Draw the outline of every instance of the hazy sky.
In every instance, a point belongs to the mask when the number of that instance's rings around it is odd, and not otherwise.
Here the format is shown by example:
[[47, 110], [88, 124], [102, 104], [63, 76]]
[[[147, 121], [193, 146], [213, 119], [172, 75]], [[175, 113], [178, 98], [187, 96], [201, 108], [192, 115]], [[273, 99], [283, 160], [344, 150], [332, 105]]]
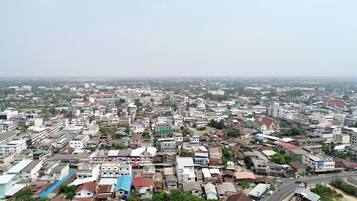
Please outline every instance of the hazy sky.
[[5, 0], [0, 0], [0, 76], [111, 76], [116, 77], [139, 76], [347, 76], [357, 77], [357, 0], [351, 0], [160, 0]]

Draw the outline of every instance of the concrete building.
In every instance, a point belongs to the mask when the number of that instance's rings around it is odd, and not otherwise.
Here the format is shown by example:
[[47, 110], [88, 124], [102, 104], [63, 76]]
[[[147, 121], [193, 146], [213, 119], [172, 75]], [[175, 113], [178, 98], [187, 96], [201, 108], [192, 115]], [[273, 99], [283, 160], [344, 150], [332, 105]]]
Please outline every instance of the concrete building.
[[0, 144], [0, 155], [16, 154], [20, 154], [23, 151], [27, 149], [27, 147], [26, 140], [13, 140], [13, 141], [2, 144]]
[[302, 163], [308, 167], [313, 171], [316, 172], [322, 172], [331, 171], [335, 170], [335, 163], [332, 158], [325, 158], [321, 156], [309, 154], [306, 154], [302, 156]]
[[176, 173], [178, 181], [179, 184], [195, 181], [196, 176], [195, 174], [194, 167], [194, 163], [192, 157], [177, 157], [176, 160]]
[[118, 178], [119, 176], [126, 175], [132, 175], [132, 168], [131, 164], [122, 163], [117, 161], [113, 162], [106, 162], [102, 164], [101, 165], [100, 170], [100, 174], [102, 178]]
[[175, 152], [176, 150], [176, 143], [175, 138], [160, 138], [162, 139], [158, 139], [159, 151], [162, 152], [166, 152], [171, 151]]
[[76, 137], [70, 141], [69, 145], [70, 147], [75, 149], [76, 150], [81, 150], [86, 147], [89, 140], [89, 136], [87, 135], [80, 135]]

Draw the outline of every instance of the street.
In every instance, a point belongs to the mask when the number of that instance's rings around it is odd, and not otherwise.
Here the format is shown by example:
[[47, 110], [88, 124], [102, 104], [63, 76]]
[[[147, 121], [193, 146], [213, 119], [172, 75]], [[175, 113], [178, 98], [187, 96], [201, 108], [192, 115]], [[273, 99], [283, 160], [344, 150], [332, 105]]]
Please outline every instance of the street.
[[311, 177], [295, 179], [284, 179], [281, 184], [274, 193], [264, 200], [267, 201], [280, 201], [292, 193], [296, 190], [298, 186], [299, 185], [294, 182], [298, 181], [305, 182], [309, 185], [319, 183], [326, 183], [330, 182], [334, 179], [339, 177], [343, 178], [348, 177], [353, 177], [357, 176], [357, 173], [338, 173], [340, 174], [335, 174], [323, 175]]

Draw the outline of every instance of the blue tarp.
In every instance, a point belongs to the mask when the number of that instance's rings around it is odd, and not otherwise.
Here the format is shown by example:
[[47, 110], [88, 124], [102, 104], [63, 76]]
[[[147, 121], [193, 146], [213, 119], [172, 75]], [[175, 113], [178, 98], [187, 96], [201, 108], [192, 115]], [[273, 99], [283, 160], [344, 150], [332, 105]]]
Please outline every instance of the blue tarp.
[[128, 192], [128, 196], [130, 194], [132, 183], [132, 176], [127, 175], [123, 175], [123, 176], [118, 177], [117, 182], [115, 187], [115, 191], [122, 190], [126, 190], [124, 191]]
[[74, 171], [70, 171], [69, 174], [62, 179], [58, 181], [51, 186], [46, 190], [42, 192], [41, 192], [40, 196], [41, 198], [45, 198], [46, 197], [56, 189], [58, 188], [69, 179], [77, 173]]

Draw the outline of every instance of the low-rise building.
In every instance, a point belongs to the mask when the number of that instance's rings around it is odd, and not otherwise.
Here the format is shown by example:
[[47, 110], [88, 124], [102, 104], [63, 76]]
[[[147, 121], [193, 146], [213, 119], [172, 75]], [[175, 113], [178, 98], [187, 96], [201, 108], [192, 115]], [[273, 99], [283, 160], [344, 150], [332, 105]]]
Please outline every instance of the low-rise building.
[[132, 173], [132, 168], [131, 164], [124, 163], [116, 161], [114, 162], [106, 162], [102, 164], [101, 165], [100, 170], [100, 174], [102, 178], [118, 178], [119, 176], [126, 175], [131, 175]]
[[23, 151], [27, 149], [27, 147], [26, 140], [22, 139], [24, 140], [14, 140], [6, 143], [0, 144], [0, 155], [18, 154], [19, 154]]
[[196, 176], [195, 174], [194, 167], [194, 163], [192, 157], [177, 157], [176, 160], [176, 173], [178, 181], [179, 184], [195, 181]]

